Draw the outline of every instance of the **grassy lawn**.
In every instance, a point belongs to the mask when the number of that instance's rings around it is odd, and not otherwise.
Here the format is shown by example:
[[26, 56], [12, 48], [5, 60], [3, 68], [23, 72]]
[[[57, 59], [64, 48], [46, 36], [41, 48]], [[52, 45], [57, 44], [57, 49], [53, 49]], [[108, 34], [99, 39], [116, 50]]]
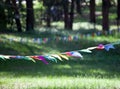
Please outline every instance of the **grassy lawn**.
[[[52, 89], [119, 89], [120, 87], [120, 46], [116, 44], [115, 48], [117, 49], [113, 50], [108, 51], [110, 52], [104, 51], [94, 50], [92, 54], [82, 53], [84, 58], [84, 60], [76, 59], [72, 59], [68, 61], [64, 60], [63, 62], [59, 61], [56, 63], [50, 61], [48, 65], [46, 65], [40, 61], [38, 61], [35, 63], [31, 62], [33, 61], [17, 60], [9, 60], [3, 61], [5, 60], [0, 60], [0, 89]], [[105, 37], [107, 36], [98, 36], [87, 38], [83, 38], [77, 41], [68, 42], [60, 41], [51, 41], [47, 44], [41, 44], [13, 42], [8, 41], [4, 40], [0, 41], [0, 54], [15, 55], [36, 55], [49, 54], [53, 54], [68, 51], [77, 50], [89, 47], [99, 45], [97, 44], [102, 43], [104, 44], [118, 41], [120, 36], [118, 33], [117, 35], [111, 36]], [[62, 30], [60, 34], [57, 33], [41, 32], [33, 34], [34, 33], [22, 33], [2, 34], [1, 33], [0, 38], [5, 38], [7, 39], [12, 37], [17, 38], [21, 37], [21, 36], [26, 38], [31, 39], [35, 37], [43, 37], [41, 38], [48, 37], [53, 37], [57, 35], [61, 36], [62, 34]], [[66, 34], [74, 35], [77, 33], [71, 32], [63, 32]]]

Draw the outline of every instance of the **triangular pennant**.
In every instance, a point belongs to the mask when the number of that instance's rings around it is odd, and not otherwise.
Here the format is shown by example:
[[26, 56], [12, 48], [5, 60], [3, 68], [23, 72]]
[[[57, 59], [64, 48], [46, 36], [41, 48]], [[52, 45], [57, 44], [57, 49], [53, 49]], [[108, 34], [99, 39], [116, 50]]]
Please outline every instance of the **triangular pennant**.
[[32, 58], [36, 60], [40, 60], [44, 62], [45, 64], [49, 64], [48, 63], [45, 59], [44, 56], [29, 56]]
[[64, 59], [68, 60], [70, 59], [66, 56], [61, 54], [59, 54], [60, 57]]
[[53, 61], [57, 63], [57, 59], [52, 56], [45, 56], [46, 59]]
[[9, 58], [20, 59], [26, 60], [30, 60], [34, 62], [36, 61], [32, 58], [28, 56], [12, 56]]
[[72, 57], [84, 58], [83, 57], [80, 53], [76, 51], [72, 51], [71, 54]]
[[48, 62], [46, 61], [44, 56], [38, 56], [37, 58], [42, 61], [46, 64], [48, 64]]
[[8, 55], [4, 56], [5, 59], [10, 59], [10, 56], [6, 56]]
[[93, 52], [88, 49], [81, 49], [83, 50], [79, 50], [79, 52], [91, 53]]
[[53, 54], [55, 55], [50, 55], [60, 60], [61, 61], [63, 61], [61, 57], [59, 55]]
[[97, 48], [98, 47], [90, 47], [86, 49], [90, 50], [93, 50]]
[[34, 59], [28, 56], [25, 57], [26, 60], [30, 60], [34, 62], [36, 62]]
[[0, 59], [5, 60], [5, 57], [2, 55], [0, 55]]
[[104, 49], [104, 45], [103, 44], [99, 44], [97, 47], [97, 49], [101, 49], [100, 50]]
[[111, 49], [115, 49], [113, 45], [112, 44], [108, 44], [104, 46], [106, 51], [109, 51]]
[[66, 52], [64, 53], [68, 56], [72, 56], [72, 52]]

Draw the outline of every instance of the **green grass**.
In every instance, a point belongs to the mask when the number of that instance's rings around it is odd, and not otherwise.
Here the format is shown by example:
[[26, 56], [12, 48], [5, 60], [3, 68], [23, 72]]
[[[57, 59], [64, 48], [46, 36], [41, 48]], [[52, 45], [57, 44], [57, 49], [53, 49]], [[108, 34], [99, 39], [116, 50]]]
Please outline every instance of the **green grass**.
[[[17, 60], [9, 60], [3, 61], [5, 60], [0, 60], [0, 89], [119, 89], [120, 87], [120, 71], [119, 73], [120, 67], [120, 45], [115, 45], [116, 49], [114, 50], [110, 50], [109, 52], [102, 50], [104, 51], [98, 50], [94, 50], [92, 54], [90, 54], [82, 53], [84, 57], [84, 60], [76, 59], [77, 58], [72, 58], [68, 61], [64, 60], [63, 62], [59, 61], [56, 63], [49, 61], [49, 65], [46, 65], [40, 61], [36, 61], [36, 63], [31, 62], [33, 61]], [[112, 35], [107, 37], [105, 36], [98, 36], [87, 38], [83, 38], [78, 41], [67, 42], [59, 41], [51, 41], [50, 43], [46, 44], [40, 44], [42, 45], [30, 43], [10, 42], [5, 40], [0, 41], [0, 54], [5, 54], [10, 55], [8, 54], [15, 55], [34, 55], [49, 54], [53, 54], [68, 51], [77, 50], [89, 47], [98, 45], [100, 43], [106, 44], [107, 43], [115, 42], [119, 40], [119, 34], [115, 35]], [[31, 39], [35, 37], [48, 37], [61, 36], [65, 34], [72, 35], [74, 35], [78, 33], [76, 32], [70, 32], [62, 30], [61, 29], [59, 33], [59, 30], [58, 33], [53, 33], [48, 31], [36, 33], [23, 33], [1, 34], [0, 36], [1, 38], [5, 38], [7, 39], [11, 37], [20, 38], [21, 36], [27, 38]]]
[[96, 56], [95, 57], [89, 56], [85, 56], [85, 60], [71, 61], [58, 62], [57, 64], [54, 63], [50, 63], [49, 65], [46, 65], [42, 63], [39, 61], [36, 62], [38, 63], [33, 63], [28, 61], [18, 60], [13, 60], [1, 61], [0, 70], [1, 68], [0, 77], [0, 83], [1, 87], [0, 88], [15, 89], [13, 88], [31, 89], [35, 88], [36, 89], [41, 88], [52, 89], [56, 89], [60, 88], [65, 89], [72, 88], [74, 89], [79, 88], [84, 89], [82, 88], [91, 89], [101, 89], [105, 88], [114, 89], [114, 88], [119, 89], [120, 85], [119, 87], [120, 80], [119, 82], [120, 76], [120, 74], [119, 69], [120, 69], [119, 65], [120, 61], [119, 56], [112, 56], [115, 58], [112, 58], [108, 56], [104, 57], [106, 60], [102, 58], [100, 58]]
[[[51, 78], [41, 77], [43, 78], [37, 77], [39, 78], [18, 78], [10, 80], [10, 81], [14, 82], [12, 81], [15, 80], [14, 83], [9, 83], [12, 84], [8, 87], [7, 88], [9, 89], [10, 88], [14, 89], [13, 88], [31, 89], [59, 89], [57, 88], [62, 89], [78, 89], [76, 88], [83, 89], [100, 89], [107, 88], [112, 89], [116, 88], [114, 89], [119, 89], [120, 86], [119, 85], [120, 81], [119, 83], [119, 80], [114, 80], [114, 79], [110, 81], [109, 79], [103, 79], [105, 80], [101, 79], [89, 78], [90, 79], [86, 78], [82, 78], [76, 77], [78, 78], [72, 77], [57, 77]], [[2, 88], [5, 88], [3, 85]], [[59, 81], [61, 80], [62, 82]], [[111, 87], [112, 86], [114, 87]]]

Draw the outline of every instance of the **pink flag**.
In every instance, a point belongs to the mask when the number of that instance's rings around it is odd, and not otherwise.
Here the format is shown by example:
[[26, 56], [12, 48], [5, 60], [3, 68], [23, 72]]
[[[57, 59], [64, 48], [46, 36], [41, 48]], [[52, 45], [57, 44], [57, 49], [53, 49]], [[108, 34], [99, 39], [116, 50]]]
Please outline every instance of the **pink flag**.
[[43, 61], [46, 65], [47, 64], [49, 63], [45, 60], [44, 56], [38, 56], [39, 60]]

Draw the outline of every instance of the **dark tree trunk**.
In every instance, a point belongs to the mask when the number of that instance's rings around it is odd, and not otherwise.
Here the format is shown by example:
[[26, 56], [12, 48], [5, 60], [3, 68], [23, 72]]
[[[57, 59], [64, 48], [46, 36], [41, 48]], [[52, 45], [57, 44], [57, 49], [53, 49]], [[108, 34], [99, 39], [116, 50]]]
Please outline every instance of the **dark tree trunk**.
[[95, 0], [90, 0], [90, 21], [91, 23], [95, 23], [96, 22], [95, 15]]
[[81, 0], [76, 0], [76, 9], [77, 13], [82, 14], [81, 9]]
[[120, 0], [117, 0], [117, 19], [120, 20]]
[[63, 4], [64, 12], [64, 28], [67, 29], [68, 29], [69, 25], [69, 16], [68, 9], [69, 5], [68, 7], [69, 3], [68, 0], [64, 0]]
[[51, 27], [51, 12], [50, 8], [52, 7], [48, 6], [47, 9], [47, 20], [46, 18], [47, 23], [47, 27]]
[[22, 32], [21, 26], [20, 17], [19, 11], [16, 3], [16, 0], [12, 0], [13, 7], [14, 9], [15, 19], [18, 31], [18, 32]]
[[[13, 29], [14, 29], [13, 25], [14, 23], [13, 18], [14, 20], [13, 15], [13, 11], [14, 13], [13, 8], [14, 7], [10, 7], [6, 6], [6, 21], [7, 25], [11, 25], [10, 26], [6, 28], [10, 29], [8, 28]], [[11, 0], [6, 0], [5, 3], [6, 5], [10, 5], [11, 6], [12, 5]]]
[[102, 27], [104, 31], [108, 31], [109, 29], [109, 1], [107, 0], [102, 0], [102, 17], [103, 15], [102, 22]]
[[119, 30], [120, 18], [120, 0], [117, 0], [117, 22], [118, 30]]
[[[6, 29], [6, 22], [5, 9], [4, 11], [5, 8], [1, 5], [0, 6], [0, 31], [3, 31], [1, 30]], [[3, 1], [0, 1], [1, 4], [4, 3]]]
[[22, 5], [22, 0], [19, 0], [19, 6], [21, 9]]
[[34, 30], [34, 15], [33, 4], [33, 0], [26, 0], [27, 12], [26, 25], [26, 31]]
[[73, 26], [74, 14], [74, 0], [71, 0], [71, 7], [70, 16], [69, 21], [70, 19], [69, 24], [69, 29], [71, 29], [72, 31]]

